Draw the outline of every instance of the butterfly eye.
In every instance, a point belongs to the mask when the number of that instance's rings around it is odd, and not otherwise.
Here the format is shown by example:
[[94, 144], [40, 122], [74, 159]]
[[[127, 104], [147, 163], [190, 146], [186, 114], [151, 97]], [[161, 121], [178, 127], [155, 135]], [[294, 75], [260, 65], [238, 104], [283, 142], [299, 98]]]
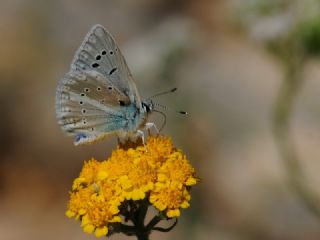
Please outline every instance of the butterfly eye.
[[114, 88], [110, 86], [109, 85], [108, 90], [112, 90]]
[[83, 101], [80, 101], [79, 104], [82, 105], [83, 103]]
[[104, 49], [101, 53], [102, 55], [106, 55], [106, 51]]
[[101, 55], [97, 55], [96, 58], [96, 60], [100, 60], [101, 59]]
[[97, 87], [97, 91], [101, 91], [101, 87]]
[[109, 52], [110, 55], [113, 55], [114, 52], [111, 50]]
[[86, 92], [89, 92], [91, 90], [88, 88], [84, 88], [85, 93]]
[[86, 113], [86, 109], [82, 109], [82, 113], [85, 114]]
[[82, 97], [86, 95], [83, 93], [80, 94]]

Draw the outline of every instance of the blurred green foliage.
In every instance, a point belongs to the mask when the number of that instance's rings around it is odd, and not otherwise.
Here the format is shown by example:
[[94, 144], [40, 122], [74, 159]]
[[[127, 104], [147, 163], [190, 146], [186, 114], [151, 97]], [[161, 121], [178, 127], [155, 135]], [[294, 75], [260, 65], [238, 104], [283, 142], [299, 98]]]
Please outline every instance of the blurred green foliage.
[[296, 35], [300, 40], [303, 47], [304, 51], [307, 55], [315, 56], [319, 56], [320, 52], [320, 15], [313, 17], [310, 19], [305, 20], [300, 23], [297, 29], [297, 33]]
[[320, 2], [316, 0], [308, 0], [304, 1], [294, 0], [272, 0], [268, 1], [260, 0], [252, 0], [241, 6], [239, 10], [238, 19], [240, 23], [247, 31], [252, 32], [257, 31], [257, 28], [266, 28], [264, 29], [259, 29], [258, 34], [254, 33], [256, 38], [261, 42], [265, 43], [267, 48], [273, 53], [282, 58], [290, 57], [288, 55], [298, 54], [306, 56], [318, 56], [320, 53], [320, 10]]

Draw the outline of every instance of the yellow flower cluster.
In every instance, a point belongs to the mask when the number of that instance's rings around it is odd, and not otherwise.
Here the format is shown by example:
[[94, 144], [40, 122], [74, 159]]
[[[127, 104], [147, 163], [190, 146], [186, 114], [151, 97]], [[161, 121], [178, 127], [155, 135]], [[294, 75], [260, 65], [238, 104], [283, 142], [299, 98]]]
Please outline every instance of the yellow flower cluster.
[[81, 225], [84, 231], [88, 233], [94, 233], [98, 237], [104, 236], [108, 234], [108, 225], [114, 223], [122, 221], [120, 209], [122, 205], [128, 200], [138, 201], [147, 198], [150, 203], [169, 218], [180, 216], [180, 209], [189, 207], [190, 196], [189, 191], [191, 186], [196, 184], [197, 180], [194, 169], [180, 150], [174, 147], [170, 138], [161, 136], [149, 137], [145, 146], [138, 146], [135, 148], [130, 148], [126, 150], [118, 147], [112, 154], [108, 160], [100, 162], [93, 159], [85, 163], [79, 177], [74, 180], [70, 197], [69, 205], [66, 214], [68, 217], [81, 220]]

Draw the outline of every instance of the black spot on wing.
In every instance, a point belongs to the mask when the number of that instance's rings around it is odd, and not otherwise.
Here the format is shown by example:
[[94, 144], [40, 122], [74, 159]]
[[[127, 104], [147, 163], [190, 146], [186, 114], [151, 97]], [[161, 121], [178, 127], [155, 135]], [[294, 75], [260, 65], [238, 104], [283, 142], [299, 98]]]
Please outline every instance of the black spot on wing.
[[110, 70], [109, 75], [112, 75], [117, 69], [118, 68], [114, 68]]
[[92, 66], [94, 68], [96, 68], [100, 66], [98, 63], [93, 63]]

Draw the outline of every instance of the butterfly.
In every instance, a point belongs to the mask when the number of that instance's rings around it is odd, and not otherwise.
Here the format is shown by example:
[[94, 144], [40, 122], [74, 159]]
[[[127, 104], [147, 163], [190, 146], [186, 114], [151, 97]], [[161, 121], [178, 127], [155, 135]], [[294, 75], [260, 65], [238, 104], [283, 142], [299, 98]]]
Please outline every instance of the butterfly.
[[69, 72], [59, 82], [56, 92], [56, 114], [60, 127], [69, 135], [74, 136], [74, 144], [77, 145], [95, 142], [112, 134], [116, 134], [120, 139], [143, 134], [140, 128], [146, 124], [147, 118], [154, 109], [154, 105], [152, 101], [142, 101], [138, 92], [131, 73], [121, 52], [110, 33], [102, 25], [95, 25], [87, 34], [75, 55], [71, 64]]

